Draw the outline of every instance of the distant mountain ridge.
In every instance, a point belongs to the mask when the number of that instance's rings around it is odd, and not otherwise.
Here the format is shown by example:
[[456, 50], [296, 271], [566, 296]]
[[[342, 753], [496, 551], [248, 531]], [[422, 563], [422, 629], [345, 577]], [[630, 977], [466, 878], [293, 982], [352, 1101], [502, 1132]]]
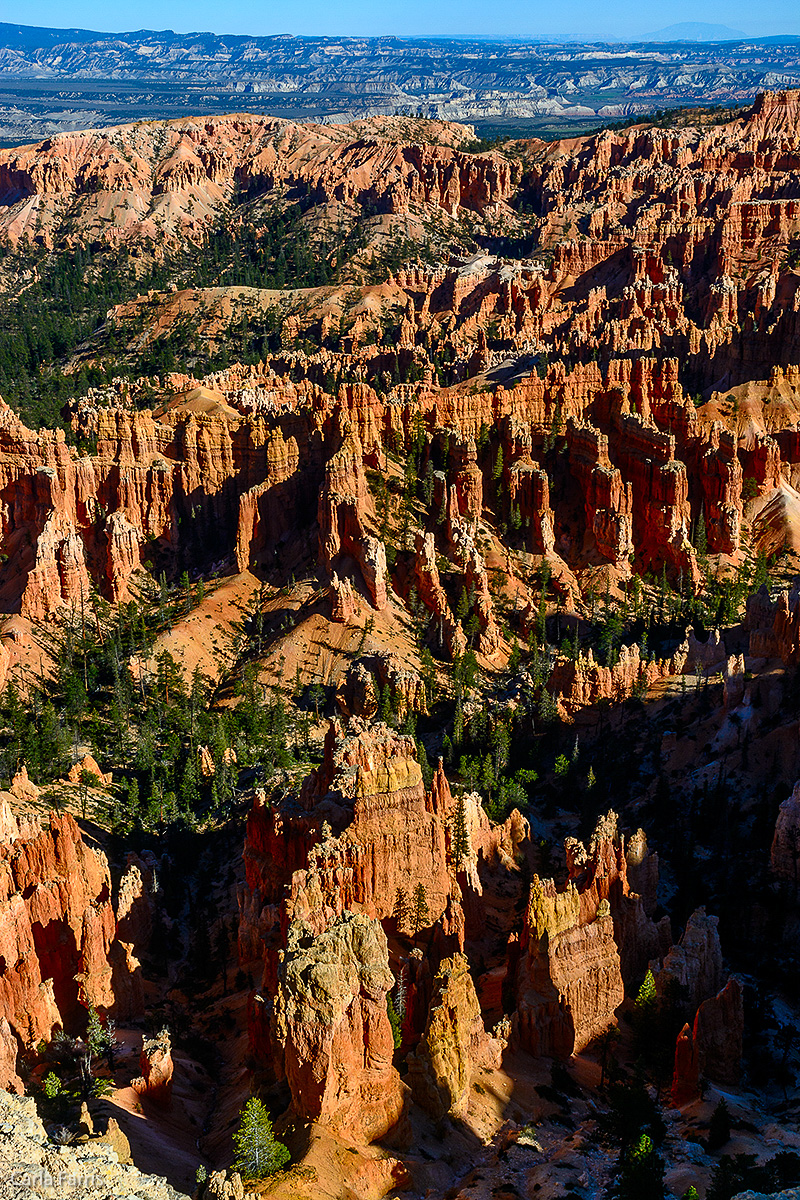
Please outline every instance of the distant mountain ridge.
[[[669, 107], [747, 104], [762, 90], [800, 87], [800, 39], [747, 39], [724, 26], [676, 25], [652, 35], [650, 42], [546, 42], [539, 39], [296, 37], [286, 33], [266, 37], [143, 30], [119, 33], [51, 29], [0, 23], [0, 142], [33, 141], [60, 131], [90, 128], [136, 120], [246, 111], [292, 119], [336, 123], [376, 116], [418, 116], [471, 123], [488, 136], [506, 132], [560, 137]], [[729, 40], [695, 42], [697, 31]]]
[[704, 42], [737, 41], [746, 39], [747, 35], [741, 31], [735, 30], [724, 25], [712, 24], [701, 22], [680, 22], [643, 36], [640, 40], [644, 42], [671, 42], [675, 41]]

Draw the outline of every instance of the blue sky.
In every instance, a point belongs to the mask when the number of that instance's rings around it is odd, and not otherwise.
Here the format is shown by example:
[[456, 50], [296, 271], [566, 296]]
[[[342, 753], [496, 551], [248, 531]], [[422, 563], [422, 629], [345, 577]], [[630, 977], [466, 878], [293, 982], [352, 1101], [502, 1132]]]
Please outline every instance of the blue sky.
[[485, 0], [399, 0], [271, 0], [234, 0], [226, 5], [206, 0], [139, 0], [135, 6], [104, 3], [99, 0], [19, 0], [12, 7], [1, 6], [2, 20], [32, 25], [119, 31], [138, 28], [261, 34], [279, 33], [341, 35], [415, 35], [434, 34], [561, 35], [582, 38], [602, 36], [632, 37], [686, 20], [723, 24], [750, 34], [800, 33], [800, 8], [796, 0], [773, 0], [756, 6], [749, 0], [662, 0], [657, 4], [644, 4], [639, 0], [620, 0], [612, 6], [592, 0], [506, 0], [501, 4], [487, 4]]

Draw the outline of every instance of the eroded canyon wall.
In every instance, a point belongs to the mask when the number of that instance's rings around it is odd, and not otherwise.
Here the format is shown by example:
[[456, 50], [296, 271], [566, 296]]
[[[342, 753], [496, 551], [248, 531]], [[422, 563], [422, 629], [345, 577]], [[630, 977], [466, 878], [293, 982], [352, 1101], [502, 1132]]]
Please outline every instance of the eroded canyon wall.
[[72, 815], [51, 813], [49, 821], [41, 826], [35, 818], [17, 820], [4, 800], [2, 808], [0, 935], [2, 966], [0, 973], [0, 1019], [3, 1031], [2, 1086], [21, 1087], [16, 1068], [17, 1053], [49, 1039], [57, 1029], [74, 1030], [82, 1024], [88, 1005], [123, 1018], [143, 1014], [142, 983], [132, 944], [118, 940], [108, 864], [104, 854], [86, 845]]

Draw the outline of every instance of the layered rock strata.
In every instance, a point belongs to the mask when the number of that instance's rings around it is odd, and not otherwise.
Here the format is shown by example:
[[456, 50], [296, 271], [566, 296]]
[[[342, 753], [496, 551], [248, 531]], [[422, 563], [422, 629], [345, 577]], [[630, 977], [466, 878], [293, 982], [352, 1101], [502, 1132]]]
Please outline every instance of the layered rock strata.
[[[534, 246], [535, 259], [501, 260], [486, 253], [430, 270], [409, 262], [376, 292], [360, 288], [348, 336], [310, 353], [296, 344], [309, 329], [322, 342], [342, 315], [325, 288], [295, 302], [282, 327], [283, 346], [250, 367], [237, 365], [202, 382], [186, 376], [154, 381], [163, 398], [156, 412], [136, 412], [121, 380], [101, 400], [74, 407], [75, 432], [97, 450], [81, 454], [58, 433], [29, 431], [6, 409], [0, 422], [3, 564], [0, 604], [37, 620], [87, 604], [92, 585], [112, 600], [123, 599], [144, 556], [171, 570], [187, 559], [271, 568], [294, 530], [315, 531], [336, 620], [353, 617], [360, 588], [378, 611], [396, 596], [363, 474], [364, 462], [386, 465], [386, 452], [447, 443], [443, 473], [452, 560], [474, 593], [480, 648], [490, 656], [499, 648], [478, 540], [471, 551], [452, 519], [474, 540], [485, 514], [502, 521], [522, 548], [563, 558], [569, 569], [605, 563], [619, 574], [666, 568], [673, 584], [697, 590], [701, 578], [693, 544], [702, 520], [708, 550], [738, 563], [746, 501], [759, 505], [749, 536], [775, 550], [791, 544], [800, 448], [796, 434], [800, 293], [793, 257], [800, 210], [795, 168], [797, 92], [760, 96], [749, 113], [716, 127], [606, 131], [555, 153], [550, 143], [521, 142], [512, 155], [464, 153], [464, 130], [444, 129], [453, 145], [404, 145], [382, 127], [305, 127], [246, 117], [127, 128], [104, 134], [78, 134], [3, 154], [0, 190], [9, 200], [0, 235], [25, 245], [34, 224], [43, 240], [59, 240], [66, 196], [72, 198], [70, 242], [160, 256], [166, 243], [197, 245], [218, 213], [224, 189], [235, 183], [256, 203], [276, 189], [302, 187], [318, 212], [365, 209], [406, 216], [419, 205], [453, 216], [466, 207], [483, 219], [507, 221]], [[267, 303], [257, 290], [187, 288], [166, 297], [146, 294], [112, 309], [108, 322], [120, 330], [143, 317], [153, 340], [192, 311], [205, 321], [224, 303]], [[417, 590], [452, 654], [464, 650], [424, 536], [415, 566]], [[794, 605], [760, 641], [754, 629], [753, 653], [797, 657]], [[397, 339], [383, 337], [388, 313], [400, 320]], [[514, 364], [514, 386], [504, 386], [502, 364]]]
[[462, 954], [442, 961], [434, 979], [426, 1027], [414, 1053], [409, 1055], [407, 1080], [417, 1103], [436, 1121], [449, 1115], [462, 1116], [466, 1109], [472, 1072], [481, 1062], [486, 1053], [487, 1036], [484, 1027], [480, 1007], [466, 958]]
[[405, 1088], [392, 1065], [393, 1039], [385, 998], [395, 979], [389, 970], [386, 937], [377, 921], [360, 913], [346, 912], [337, 917], [324, 931], [314, 933], [297, 920], [289, 928], [285, 950], [281, 952], [273, 1020], [276, 1041], [297, 1113], [326, 1123], [365, 1144], [383, 1135], [401, 1119]]
[[118, 940], [116, 921], [111, 901], [111, 882], [106, 857], [85, 844], [71, 815], [52, 813], [44, 828], [29, 820], [22, 828], [6, 807], [3, 814], [3, 841], [0, 846], [0, 1016], [3, 1032], [2, 1086], [19, 1086], [16, 1070], [17, 1051], [35, 1046], [40, 1040], [49, 1041], [56, 1030], [80, 1027], [86, 1005], [124, 1017], [140, 1015], [142, 998], [138, 964], [131, 944]]
[[[403, 212], [412, 204], [432, 205], [454, 215], [463, 207], [478, 212], [509, 196], [517, 171], [500, 155], [471, 155], [446, 144], [403, 144], [406, 122], [363, 122], [357, 141], [350, 126], [315, 126], [243, 115], [161, 123], [146, 122], [105, 131], [66, 134], [34, 147], [25, 147], [0, 157], [0, 195], [10, 207], [1, 226], [6, 239], [28, 241], [33, 231], [25, 216], [35, 206], [43, 236], [50, 246], [62, 224], [65, 201], [68, 197], [84, 225], [93, 225], [109, 247], [146, 241], [154, 248], [162, 241], [201, 240], [205, 228], [225, 211], [225, 198], [234, 186], [255, 197], [277, 188], [298, 188], [322, 201], [364, 202], [369, 198], [383, 213]], [[439, 127], [444, 141], [464, 142], [467, 131], [444, 123]], [[106, 197], [136, 194], [137, 205], [115, 204], [104, 222]]]
[[[426, 793], [413, 739], [353, 717], [345, 727], [333, 721], [327, 738], [323, 765], [309, 776], [298, 793], [271, 806], [258, 797], [249, 818], [245, 854], [247, 888], [241, 899], [239, 950], [242, 961], [262, 963], [263, 982], [250, 1007], [251, 1042], [258, 1053], [289, 1079], [298, 1112], [326, 1122], [358, 1123], [365, 1137], [384, 1120], [367, 1116], [373, 1085], [365, 1079], [363, 1095], [355, 1083], [352, 1095], [328, 1080], [328, 1069], [313, 1084], [303, 1081], [315, 1068], [304, 1061], [312, 1046], [298, 1007], [307, 1002], [303, 971], [321, 980], [333, 962], [348, 996], [337, 1018], [309, 1015], [314, 1039], [325, 1041], [323, 1027], [342, 1026], [323, 1055], [334, 1078], [341, 1040], [357, 1007], [366, 1049], [345, 1052], [390, 1067], [393, 1044], [384, 995], [393, 985], [385, 936], [378, 921], [390, 921], [401, 892], [409, 903], [412, 892], [421, 885], [427, 908], [422, 927], [429, 932], [439, 923], [444, 938], [454, 939], [456, 951], [464, 946], [459, 889], [449, 870], [447, 851], [451, 798], [445, 780]], [[367, 980], [363, 996], [356, 987], [356, 979]], [[295, 983], [302, 991], [293, 997]]]
[[660, 966], [653, 971], [656, 988], [661, 997], [679, 995], [686, 1007], [693, 1011], [722, 988], [724, 979], [722, 952], [717, 930], [719, 922], [717, 917], [707, 915], [704, 908], [700, 908], [690, 916], [680, 940], [664, 957]]
[[[517, 1024], [521, 1044], [533, 1054], [567, 1056], [582, 1049], [616, 1023], [616, 1013], [624, 998], [625, 981], [643, 977], [649, 959], [664, 952], [671, 942], [668, 920], [656, 925], [648, 915], [642, 898], [629, 889], [624, 841], [618, 833], [615, 813], [601, 819], [588, 847], [570, 838], [566, 844], [569, 878], [565, 888], [559, 889], [553, 881], [533, 877], [522, 941], [522, 951], [517, 978]], [[652, 880], [640, 834], [635, 842], [633, 859], [638, 875], [647, 881], [648, 893], [652, 894]]]
[[677, 1038], [671, 1095], [673, 1104], [678, 1107], [700, 1098], [702, 1080], [707, 1079], [721, 1084], [736, 1085], [740, 1080], [744, 1026], [744, 1010], [741, 984], [732, 976], [721, 991], [703, 1002], [698, 1009], [693, 1024], [686, 1023]]

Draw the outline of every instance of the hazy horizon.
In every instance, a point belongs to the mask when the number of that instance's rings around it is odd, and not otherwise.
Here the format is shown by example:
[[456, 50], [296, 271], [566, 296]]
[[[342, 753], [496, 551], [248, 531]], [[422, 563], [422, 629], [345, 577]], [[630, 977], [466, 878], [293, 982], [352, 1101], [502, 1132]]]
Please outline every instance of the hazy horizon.
[[337, 5], [310, 0], [301, 9], [294, 3], [280, 0], [266, 13], [261, 5], [246, 0], [222, 8], [205, 0], [194, 3], [179, 0], [166, 4], [146, 0], [137, 7], [137, 23], [113, 19], [107, 5], [88, 0], [65, 4], [51, 0], [25, 0], [16, 6], [12, 24], [61, 29], [82, 29], [105, 34], [141, 31], [264, 36], [282, 34], [334, 37], [398, 37], [508, 38], [577, 41], [607, 40], [632, 41], [682, 23], [718, 25], [751, 37], [800, 34], [800, 18], [795, 0], [778, 0], [762, 8], [762, 20], [752, 21], [752, 6], [739, 0], [726, 5], [707, 0], [691, 4], [681, 0], [669, 0], [652, 15], [632, 0], [624, 0], [608, 13], [586, 0], [568, 0], [558, 8], [512, 0], [500, 10], [490, 10], [473, 0], [446, 0], [434, 7], [419, 0], [381, 5], [379, 10], [361, 0], [342, 0]]

